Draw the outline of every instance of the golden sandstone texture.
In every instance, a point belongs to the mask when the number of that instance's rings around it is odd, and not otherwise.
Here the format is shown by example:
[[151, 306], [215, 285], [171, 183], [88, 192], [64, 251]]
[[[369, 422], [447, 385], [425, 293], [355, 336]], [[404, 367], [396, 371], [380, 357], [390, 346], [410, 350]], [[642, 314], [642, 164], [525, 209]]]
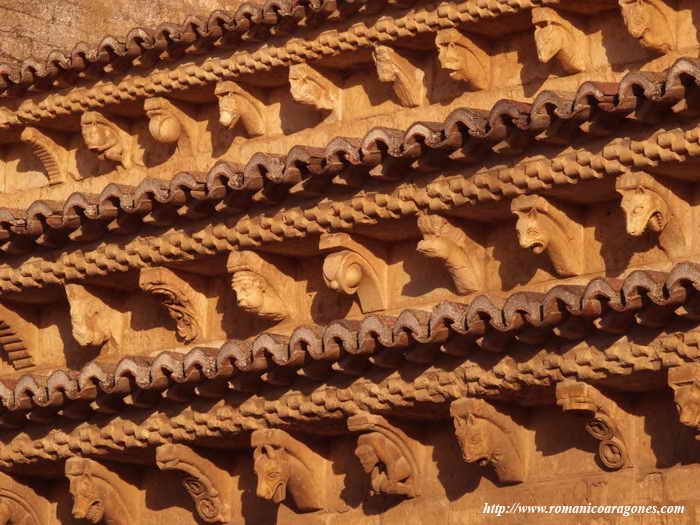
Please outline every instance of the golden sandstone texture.
[[694, 524], [700, 522], [696, 477], [700, 471], [700, 192], [700, 4], [690, 0], [262, 0], [258, 2], [109, 2], [4, 2], [0, 107], [0, 525], [158, 524], [476, 525], [534, 523], [606, 525]]

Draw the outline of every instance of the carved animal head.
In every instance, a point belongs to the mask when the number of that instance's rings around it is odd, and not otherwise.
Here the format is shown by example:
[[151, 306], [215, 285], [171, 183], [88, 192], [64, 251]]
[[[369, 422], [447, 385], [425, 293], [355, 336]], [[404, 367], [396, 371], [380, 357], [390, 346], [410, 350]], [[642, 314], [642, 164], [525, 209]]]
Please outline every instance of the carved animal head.
[[455, 416], [453, 419], [455, 427], [455, 433], [463, 455], [464, 460], [469, 463], [477, 463], [481, 466], [486, 466], [492, 461], [494, 452], [490, 440], [486, 421], [471, 414], [467, 414], [463, 416]]
[[110, 324], [105, 318], [105, 307], [101, 300], [94, 296], [81, 285], [75, 284], [66, 284], [65, 289], [69, 302], [73, 338], [82, 346], [101, 346], [111, 338]]
[[355, 450], [355, 453], [359, 460], [365, 472], [370, 473], [379, 465], [380, 461], [376, 453], [372, 444], [359, 440], [358, 441], [358, 445]]
[[447, 29], [438, 32], [436, 38], [436, 45], [438, 49], [438, 57], [441, 67], [451, 72], [449, 76], [455, 80], [467, 82], [480, 89], [486, 87], [488, 80], [488, 74], [487, 55], [468, 37], [456, 29]]
[[644, 46], [660, 53], [669, 53], [673, 48], [672, 25], [667, 15], [669, 8], [663, 4], [663, 0], [618, 0], [625, 24], [630, 34], [641, 41]]
[[423, 240], [418, 242], [417, 251], [425, 256], [434, 258], [447, 259], [451, 251], [460, 249], [460, 247], [465, 245], [464, 233], [452, 224], [445, 218], [439, 215], [431, 214], [427, 214], [418, 216], [418, 227], [423, 236]]
[[218, 83], [215, 89], [215, 95], [217, 96], [219, 107], [219, 121], [222, 126], [229, 129], [234, 128], [241, 117], [241, 113], [236, 92], [236, 87], [234, 83], [230, 81], [224, 81]]
[[144, 108], [147, 116], [150, 120], [149, 125], [149, 131], [155, 140], [162, 143], [172, 143], [177, 142], [181, 135], [182, 131], [182, 126], [179, 120], [174, 113], [171, 103], [167, 99], [160, 97], [145, 99]]
[[680, 422], [685, 425], [700, 431], [700, 389], [694, 385], [689, 385], [676, 388], [674, 394], [675, 405], [679, 416]]
[[280, 503], [286, 499], [287, 486], [291, 473], [291, 469], [287, 453], [284, 449], [276, 448], [271, 445], [263, 445], [256, 448], [254, 454], [254, 468], [258, 479], [257, 490], [258, 497], [274, 501], [276, 503]]
[[380, 81], [385, 82], [393, 82], [397, 80], [398, 74], [395, 58], [395, 51], [388, 46], [379, 45], [374, 47], [372, 55], [377, 68], [377, 73]]
[[91, 475], [87, 472], [83, 472], [78, 474], [68, 474], [69, 481], [70, 485], [69, 489], [73, 497], [74, 502], [72, 512], [74, 517], [78, 519], [84, 519], [95, 524], [99, 523], [103, 520], [105, 512], [103, 496]]
[[111, 122], [99, 112], [90, 111], [83, 114], [81, 118], [81, 130], [84, 141], [90, 150], [96, 154], [101, 160], [110, 160], [121, 163], [124, 152], [124, 148], [122, 144], [120, 132], [116, 125]]
[[626, 217], [626, 225], [628, 234], [634, 236], [640, 236], [648, 229], [657, 232], [663, 231], [670, 220], [670, 210], [668, 204], [654, 188], [655, 182], [650, 176], [641, 174], [630, 174], [617, 179], [616, 188], [622, 197], [621, 205]]
[[549, 247], [550, 239], [548, 229], [542, 220], [542, 214], [535, 206], [528, 209], [514, 211], [517, 216], [516, 229], [520, 247], [531, 250], [534, 254], [541, 254]]
[[329, 111], [336, 109], [337, 102], [335, 94], [338, 92], [338, 88], [329, 80], [320, 73], [307, 64], [296, 64], [290, 67], [289, 74], [289, 79], [292, 97], [297, 102], [315, 107], [320, 110]]
[[535, 31], [534, 35], [539, 59], [542, 63], [547, 63], [559, 53], [566, 45], [568, 38], [567, 29], [563, 26], [561, 17], [553, 9], [549, 8], [539, 7], [532, 10], [532, 21], [535, 26]]

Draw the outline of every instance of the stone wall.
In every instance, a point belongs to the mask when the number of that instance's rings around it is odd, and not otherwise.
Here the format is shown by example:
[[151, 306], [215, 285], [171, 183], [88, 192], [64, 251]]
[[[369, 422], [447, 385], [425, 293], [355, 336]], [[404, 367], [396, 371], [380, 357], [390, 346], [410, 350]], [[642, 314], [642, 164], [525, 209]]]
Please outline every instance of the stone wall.
[[190, 14], [205, 16], [213, 10], [220, 8], [230, 10], [235, 8], [240, 2], [236, 0], [79, 0], [0, 0], [0, 62], [16, 63], [30, 57], [45, 58], [52, 49], [69, 50], [78, 42], [83, 41], [94, 46], [106, 35], [122, 36], [135, 26], [154, 27], [163, 22], [181, 23]]

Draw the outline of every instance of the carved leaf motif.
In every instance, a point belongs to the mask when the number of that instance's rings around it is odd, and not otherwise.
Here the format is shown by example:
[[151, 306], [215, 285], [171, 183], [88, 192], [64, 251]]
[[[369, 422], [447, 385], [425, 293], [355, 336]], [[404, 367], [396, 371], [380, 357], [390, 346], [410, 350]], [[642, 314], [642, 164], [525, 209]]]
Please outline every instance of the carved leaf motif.
[[192, 314], [188, 311], [192, 307], [187, 303], [179, 300], [175, 292], [162, 286], [155, 285], [145, 290], [153, 295], [157, 295], [162, 298], [161, 303], [167, 310], [172, 319], [176, 322], [176, 326], [178, 337], [186, 343], [190, 343], [198, 338], [200, 334], [200, 328], [198, 323]]

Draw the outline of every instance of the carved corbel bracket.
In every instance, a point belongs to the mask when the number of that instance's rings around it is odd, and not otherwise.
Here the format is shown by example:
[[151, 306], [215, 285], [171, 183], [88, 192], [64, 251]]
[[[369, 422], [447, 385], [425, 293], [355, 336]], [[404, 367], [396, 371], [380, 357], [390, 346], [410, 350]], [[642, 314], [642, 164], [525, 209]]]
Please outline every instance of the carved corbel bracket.
[[393, 48], [385, 45], [375, 45], [373, 49], [372, 56], [376, 67], [379, 80], [383, 82], [392, 83], [394, 92], [401, 105], [408, 107], [419, 107], [425, 99], [426, 94], [425, 83], [425, 72], [410, 61]]
[[438, 49], [438, 56], [441, 67], [449, 71], [452, 79], [465, 82], [476, 90], [488, 89], [491, 81], [491, 57], [485, 50], [486, 46], [477, 41], [475, 37], [468, 36], [457, 29], [452, 28], [438, 31], [436, 38], [436, 45]]
[[257, 490], [258, 497], [280, 503], [286, 499], [288, 491], [299, 511], [313, 511], [326, 508], [326, 493], [331, 464], [327, 460], [281, 429], [264, 429], [254, 431], [251, 436], [251, 444], [254, 448], [254, 467], [258, 479]]
[[538, 195], [524, 195], [516, 198], [511, 202], [511, 210], [517, 217], [516, 229], [520, 246], [530, 250], [536, 254], [547, 253], [556, 272], [562, 276], [569, 276], [580, 275], [584, 270], [584, 227], [551, 202]]
[[183, 110], [183, 104], [175, 102], [162, 97], [145, 98], [144, 109], [149, 120], [149, 131], [152, 137], [158, 142], [166, 144], [177, 143], [177, 152], [182, 155], [191, 156], [195, 155], [196, 151], [195, 143], [197, 134], [195, 125], [187, 111]]
[[535, 27], [534, 36], [539, 60], [545, 64], [556, 58], [566, 72], [570, 73], [577, 73], [585, 70], [589, 59], [588, 44], [585, 34], [567, 18], [555, 10], [549, 7], [535, 7], [532, 11], [532, 22]]
[[424, 238], [417, 244], [417, 251], [425, 256], [442, 260], [452, 278], [457, 292], [462, 296], [484, 288], [485, 280], [485, 269], [484, 250], [483, 246], [475, 242], [463, 229], [458, 227], [450, 220], [439, 215], [426, 214], [418, 216], [418, 227]]
[[688, 364], [669, 369], [668, 376], [668, 382], [674, 393], [674, 399], [680, 422], [684, 425], [694, 429], [697, 434], [694, 439], [700, 440], [700, 365], [696, 364]]
[[32, 486], [21, 483], [4, 473], [0, 473], [0, 524], [7, 525], [43, 525], [50, 522], [50, 516], [51, 506], [49, 501], [37, 492], [37, 486], [42, 483], [36, 481], [32, 481]]
[[623, 175], [616, 180], [616, 191], [622, 196], [621, 205], [626, 217], [626, 226], [628, 234], [635, 237], [643, 235], [647, 230], [658, 234], [658, 243], [662, 250], [672, 259], [685, 255], [687, 251], [686, 237], [679, 221], [680, 213], [673, 211], [673, 204], [672, 193], [670, 189], [654, 177], [644, 172], [636, 172]]
[[93, 460], [85, 458], [71, 457], [65, 463], [65, 473], [70, 483], [70, 492], [73, 497], [73, 504], [72, 515], [78, 519], [84, 519], [93, 523], [99, 523], [103, 521], [110, 525], [132, 525], [139, 522], [138, 510], [141, 502], [138, 493], [138, 489], [128, 483], [110, 469]]
[[157, 296], [160, 300], [162, 305], [176, 324], [177, 335], [178, 339], [187, 344], [195, 342], [201, 338], [205, 327], [206, 307], [205, 300], [201, 293], [197, 292], [189, 282], [194, 279], [199, 279], [194, 275], [188, 275], [186, 279], [182, 274], [168, 268], [158, 267], [142, 269], [139, 276], [139, 286], [144, 292]]
[[128, 126], [115, 117], [108, 117], [104, 114], [96, 111], [89, 111], [82, 114], [81, 119], [81, 130], [83, 138], [88, 148], [101, 160], [108, 160], [116, 163], [118, 169], [130, 169], [134, 164], [134, 139], [128, 132]]
[[626, 433], [624, 422], [624, 415], [616, 402], [607, 397], [594, 387], [586, 383], [568, 380], [557, 384], [556, 389], [556, 396], [557, 404], [566, 412], [571, 412], [591, 416], [585, 428], [590, 435], [600, 442], [598, 449], [598, 458], [605, 467], [611, 470], [617, 470], [629, 463], [628, 450], [625, 437]]
[[676, 12], [663, 0], [618, 0], [623, 17], [625, 25], [630, 35], [639, 40], [641, 45], [653, 52], [660, 54], [665, 54], [677, 48], [675, 24]]
[[365, 472], [370, 475], [372, 492], [396, 495], [413, 498], [419, 495], [419, 481], [422, 477], [414, 449], [413, 441], [400, 429], [393, 426], [383, 416], [368, 414], [357, 414], [347, 419], [347, 428], [352, 432], [364, 432], [358, 439], [355, 453], [362, 465]]
[[107, 353], [114, 351], [118, 348], [118, 342], [121, 337], [121, 322], [115, 322], [115, 319], [120, 318], [119, 313], [113, 310], [96, 291], [85, 285], [74, 283], [66, 283], [65, 290], [70, 308], [70, 316], [73, 336], [80, 346], [87, 347], [99, 347]]
[[259, 97], [255, 96], [252, 91], [245, 89], [238, 83], [231, 81], [221, 81], [216, 85], [215, 94], [218, 100], [219, 110], [219, 122], [224, 128], [233, 129], [240, 120], [246, 132], [250, 137], [263, 136], [266, 131], [265, 121], [263, 115], [263, 104]]
[[21, 142], [28, 144], [34, 154], [39, 160], [44, 168], [50, 185], [59, 184], [67, 180], [68, 150], [62, 140], [57, 137], [55, 133], [43, 130], [33, 127], [27, 127], [22, 130], [20, 137]]
[[307, 63], [301, 63], [290, 66], [289, 73], [289, 80], [293, 99], [302, 104], [312, 106], [325, 115], [333, 112], [340, 120], [342, 116], [342, 91], [339, 80], [336, 76], [329, 72], [322, 73]]
[[156, 448], [156, 460], [158, 468], [162, 470], [175, 470], [180, 471], [184, 474], [183, 485], [193, 500], [198, 515], [205, 523], [217, 523], [226, 524], [231, 522], [231, 511], [226, 499], [230, 496], [233, 486], [233, 481], [230, 475], [211, 461], [201, 456], [189, 447], [181, 444], [166, 444]]
[[492, 465], [500, 483], [508, 484], [525, 482], [527, 474], [527, 459], [528, 447], [524, 428], [513, 420], [511, 416], [499, 410], [493, 405], [484, 400], [475, 398], [455, 400], [450, 407], [450, 413], [453, 419], [456, 436], [463, 454], [463, 459], [468, 463], [478, 462], [482, 466]]
[[238, 251], [230, 253], [227, 262], [227, 269], [231, 276], [231, 285], [236, 294], [237, 300], [240, 307], [245, 310], [266, 319], [280, 321], [292, 317], [290, 296], [295, 288], [294, 279], [273, 264], [265, 257], [253, 251]]
[[322, 252], [333, 252], [326, 256], [323, 266], [323, 277], [326, 284], [329, 288], [348, 295], [357, 295], [363, 313], [385, 310], [388, 306], [388, 296], [387, 292], [388, 276], [386, 258], [378, 256], [383, 252], [380, 246], [368, 247], [375, 244], [367, 240], [360, 241], [346, 233], [323, 234], [320, 240], [319, 247]]

